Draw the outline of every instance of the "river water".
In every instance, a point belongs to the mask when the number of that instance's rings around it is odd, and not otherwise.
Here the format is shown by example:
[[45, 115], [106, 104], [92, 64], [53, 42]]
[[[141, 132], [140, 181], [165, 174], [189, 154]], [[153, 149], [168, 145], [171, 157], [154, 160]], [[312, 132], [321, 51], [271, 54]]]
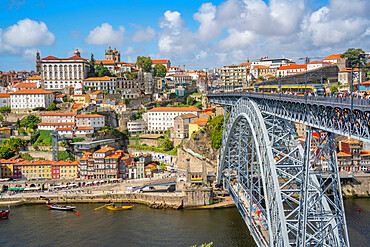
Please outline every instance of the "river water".
[[[151, 209], [141, 205], [135, 205], [133, 210], [121, 211], [116, 212], [105, 209], [101, 209], [94, 212], [91, 210], [100, 205], [94, 204], [76, 204], [81, 216], [76, 216], [75, 212], [64, 212], [48, 210], [44, 205], [37, 205], [17, 207], [12, 208], [10, 219], [0, 220], [0, 246], [128, 246], [189, 246], [212, 242], [217, 246], [255, 246], [246, 226], [236, 208], [212, 210], [163, 210]], [[370, 199], [353, 199], [345, 201], [350, 238], [352, 246], [365, 246], [370, 243], [369, 228]], [[359, 207], [363, 208], [361, 214], [357, 211]]]

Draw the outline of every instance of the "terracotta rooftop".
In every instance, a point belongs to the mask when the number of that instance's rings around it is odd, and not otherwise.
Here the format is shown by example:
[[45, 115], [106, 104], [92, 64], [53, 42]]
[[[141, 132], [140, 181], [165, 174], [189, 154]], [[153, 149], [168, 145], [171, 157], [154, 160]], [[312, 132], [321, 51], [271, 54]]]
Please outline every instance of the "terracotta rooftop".
[[201, 110], [193, 106], [189, 106], [191, 107], [157, 107], [150, 110], [147, 112], [168, 112], [191, 111], [195, 111], [200, 112]]
[[91, 77], [83, 80], [86, 81], [107, 81], [113, 79], [117, 79], [114, 77], [105, 76], [103, 77]]
[[199, 118], [194, 120], [189, 124], [197, 124], [199, 126], [203, 126], [208, 122], [208, 118]]
[[77, 115], [76, 118], [93, 118], [100, 117], [104, 117], [104, 116], [97, 114], [92, 114], [88, 115]]
[[17, 94], [52, 94], [52, 92], [41, 89], [22, 89], [20, 90], [19, 90], [15, 92], [11, 93], [12, 95]]

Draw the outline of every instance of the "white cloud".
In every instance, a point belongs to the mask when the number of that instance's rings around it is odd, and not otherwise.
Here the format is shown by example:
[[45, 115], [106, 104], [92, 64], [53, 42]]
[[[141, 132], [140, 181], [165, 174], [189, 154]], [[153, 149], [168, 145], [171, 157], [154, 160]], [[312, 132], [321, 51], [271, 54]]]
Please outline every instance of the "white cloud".
[[22, 57], [28, 60], [33, 61], [35, 60], [36, 56], [37, 49], [33, 48], [31, 48], [24, 50], [24, 51], [22, 55]]
[[124, 36], [125, 29], [123, 26], [119, 26], [118, 30], [114, 30], [112, 26], [111, 25], [107, 23], [103, 23], [101, 26], [97, 26], [95, 29], [91, 30], [88, 36], [85, 40], [86, 44], [103, 45], [114, 45], [121, 46], [124, 40], [123, 34]]
[[138, 29], [133, 36], [131, 40], [135, 43], [148, 42], [152, 41], [156, 36], [156, 31], [152, 28], [148, 26], [149, 27], [143, 28], [139, 27]]
[[185, 21], [181, 18], [181, 14], [177, 11], [171, 11], [169, 10], [164, 13], [164, 17], [161, 18], [159, 23], [159, 27], [162, 28], [176, 29], [175, 30], [182, 28], [183, 25], [185, 25]]
[[3, 39], [6, 44], [17, 47], [28, 47], [45, 46], [49, 46], [53, 44], [55, 40], [55, 36], [50, 32], [44, 22], [39, 22], [31, 20], [27, 18], [19, 21], [17, 23], [9, 27], [4, 31], [3, 35]]
[[228, 31], [229, 35], [224, 39], [220, 40], [219, 45], [222, 50], [226, 51], [233, 50], [237, 47], [238, 49], [245, 48], [256, 42], [258, 39], [258, 35], [250, 31], [241, 31], [241, 32], [235, 29], [231, 29]]

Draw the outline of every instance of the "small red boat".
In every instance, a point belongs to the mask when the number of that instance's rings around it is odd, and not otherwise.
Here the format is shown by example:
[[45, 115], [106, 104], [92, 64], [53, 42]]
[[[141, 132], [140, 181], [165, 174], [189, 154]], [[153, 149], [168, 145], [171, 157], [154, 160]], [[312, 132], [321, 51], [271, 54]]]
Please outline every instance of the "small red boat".
[[0, 213], [0, 218], [8, 218], [10, 211], [11, 210], [1, 210]]

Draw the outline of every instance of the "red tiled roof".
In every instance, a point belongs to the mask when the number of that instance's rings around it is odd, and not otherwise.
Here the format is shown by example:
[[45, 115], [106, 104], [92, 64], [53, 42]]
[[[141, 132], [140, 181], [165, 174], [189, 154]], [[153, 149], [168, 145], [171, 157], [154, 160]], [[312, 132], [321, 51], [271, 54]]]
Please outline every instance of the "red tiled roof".
[[99, 91], [95, 91], [91, 93], [91, 95], [95, 95], [96, 93], [96, 95], [102, 92], [101, 90], [97, 90]]
[[39, 76], [33, 76], [35, 77], [30, 77], [25, 80], [41, 80], [41, 77]]
[[160, 60], [152, 60], [152, 63], [166, 63], [169, 61], [167, 60], [164, 59]]
[[201, 110], [193, 106], [189, 106], [191, 107], [157, 107], [150, 110], [147, 112], [158, 112], [156, 111], [163, 112], [170, 112], [187, 111], [201, 111]]
[[203, 126], [208, 122], [208, 118], [197, 118], [199, 119], [195, 119], [189, 124], [197, 124], [199, 126]]
[[12, 93], [10, 94], [51, 94], [53, 93], [42, 89], [23, 89]]
[[36, 83], [19, 83], [14, 86], [12, 87], [15, 88], [34, 88], [38, 87], [36, 85]]
[[104, 116], [97, 114], [93, 114], [89, 115], [77, 115], [76, 118], [91, 118], [100, 117], [104, 117]]
[[97, 65], [101, 64], [99, 63], [106, 64], [115, 64], [114, 60], [96, 60], [95, 63]]
[[331, 60], [338, 59], [342, 59], [341, 54], [334, 54], [330, 55], [323, 60]]
[[37, 125], [42, 126], [59, 126], [72, 125], [72, 126], [76, 123], [72, 122], [67, 122], [65, 123], [40, 123]]
[[103, 76], [105, 77], [91, 77], [83, 80], [86, 81], [104, 81], [108, 80], [115, 79], [115, 77]]
[[0, 93], [0, 98], [9, 98], [10, 97], [10, 93]]
[[78, 114], [74, 112], [67, 112], [65, 113], [47, 113], [41, 115], [43, 116], [75, 116]]

